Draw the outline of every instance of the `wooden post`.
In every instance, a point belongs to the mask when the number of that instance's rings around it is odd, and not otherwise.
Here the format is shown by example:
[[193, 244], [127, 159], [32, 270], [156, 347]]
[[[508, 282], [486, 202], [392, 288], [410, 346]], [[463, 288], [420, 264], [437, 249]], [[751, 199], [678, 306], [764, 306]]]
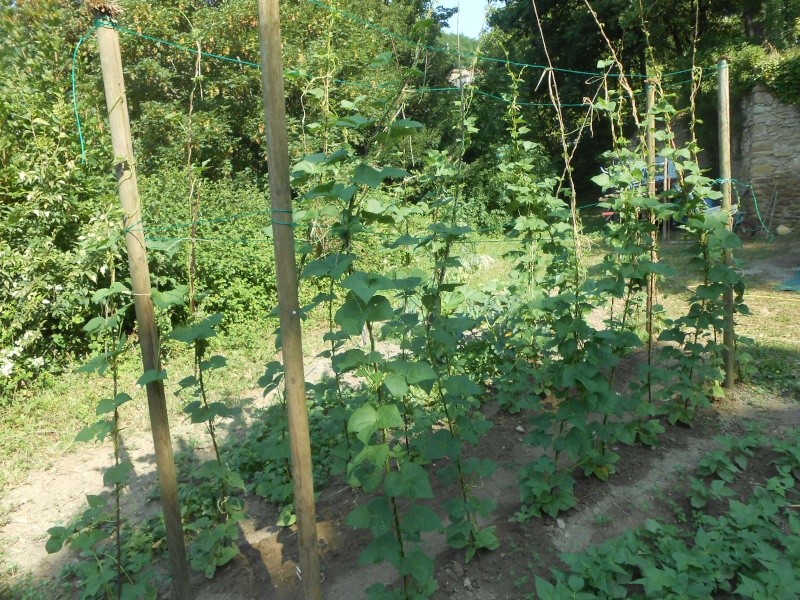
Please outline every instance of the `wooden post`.
[[260, 49], [264, 108], [268, 150], [268, 167], [272, 214], [283, 363], [285, 375], [285, 392], [291, 447], [293, 485], [299, 535], [300, 566], [299, 575], [302, 581], [304, 600], [322, 600], [312, 468], [305, 387], [300, 313], [294, 240], [286, 116], [278, 0], [258, 0]]
[[[145, 244], [124, 82], [118, 32], [110, 26], [99, 27], [97, 33], [105, 93], [108, 111], [118, 191], [123, 211], [123, 220], [133, 296], [144, 371], [160, 371], [159, 342], [151, 294], [150, 277]], [[149, 410], [167, 539], [176, 598], [182, 600], [190, 600], [189, 576], [178, 495], [177, 479], [167, 414], [163, 381], [157, 380], [146, 385]]]
[[[647, 111], [646, 126], [647, 180], [648, 198], [656, 198], [656, 167], [655, 144], [655, 116], [654, 112], [655, 96], [655, 87], [649, 79], [645, 84], [646, 94], [646, 107]], [[648, 276], [646, 306], [647, 348], [647, 355], [648, 367], [652, 366], [653, 325], [654, 317], [653, 313], [656, 294], [656, 275], [651, 266]], [[657, 252], [656, 248], [657, 238], [656, 217], [654, 209], [650, 209], [648, 213], [650, 256], [650, 260], [653, 265], [657, 262]], [[652, 382], [651, 369], [648, 369], [647, 379], [648, 399], [652, 401]]]
[[[718, 65], [718, 129], [720, 176], [722, 195], [722, 208], [729, 216], [727, 224], [728, 231], [733, 231], [733, 217], [731, 213], [732, 199], [730, 129], [730, 111], [729, 78], [728, 64], [726, 58], [720, 58]], [[726, 286], [723, 296], [724, 322], [723, 340], [724, 348], [725, 376], [725, 386], [728, 390], [733, 388], [735, 376], [735, 343], [733, 286]], [[724, 252], [724, 261], [729, 267], [733, 265], [732, 249], [726, 248]]]

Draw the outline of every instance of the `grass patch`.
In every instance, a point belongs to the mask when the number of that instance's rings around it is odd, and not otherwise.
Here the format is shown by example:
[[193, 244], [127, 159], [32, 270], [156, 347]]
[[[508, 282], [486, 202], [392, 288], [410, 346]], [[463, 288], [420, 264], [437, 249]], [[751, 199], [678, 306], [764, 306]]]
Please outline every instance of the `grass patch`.
[[[110, 377], [75, 372], [78, 363], [62, 375], [40, 381], [38, 388], [12, 400], [0, 416], [0, 492], [22, 482], [30, 471], [47, 468], [57, 458], [78, 448], [73, 438], [82, 428], [96, 420], [95, 407], [101, 398], [112, 395], [112, 381]], [[223, 337], [213, 340], [211, 351], [226, 354], [229, 365], [221, 376], [210, 376], [208, 383], [212, 399], [224, 398], [232, 406], [245, 404], [263, 371], [263, 364], [275, 356], [273, 335], [263, 336], [258, 346], [251, 344], [245, 348], [236, 348], [238, 340], [231, 337]], [[128, 392], [134, 399], [121, 408], [122, 420], [129, 431], [149, 431], [149, 416], [145, 391], [135, 384], [142, 371], [137, 347], [126, 354], [120, 370], [120, 390]], [[186, 418], [182, 411], [185, 402], [175, 394], [178, 387], [176, 382], [192, 373], [192, 358], [186, 350], [178, 351], [174, 343], [164, 343], [164, 366], [170, 375], [165, 384], [168, 413], [173, 424], [181, 422]]]

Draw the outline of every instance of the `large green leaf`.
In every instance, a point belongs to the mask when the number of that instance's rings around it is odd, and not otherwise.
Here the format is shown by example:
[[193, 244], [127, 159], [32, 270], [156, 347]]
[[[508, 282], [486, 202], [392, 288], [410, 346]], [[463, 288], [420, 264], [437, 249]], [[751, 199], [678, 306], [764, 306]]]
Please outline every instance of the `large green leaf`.
[[344, 332], [349, 335], [356, 335], [360, 334], [364, 325], [367, 321], [374, 322], [386, 321], [393, 318], [394, 312], [387, 298], [379, 295], [372, 297], [367, 304], [352, 292], [347, 295], [345, 302], [337, 311], [334, 317], [334, 321], [339, 324]]
[[174, 328], [170, 334], [166, 336], [169, 339], [174, 339], [187, 344], [192, 344], [198, 340], [208, 339], [217, 336], [216, 328], [222, 320], [223, 316], [220, 312], [207, 317], [196, 323], [189, 325], [181, 326]]
[[137, 385], [141, 386], [145, 386], [154, 382], [164, 380], [167, 378], [167, 374], [166, 370], [162, 370], [158, 371], [154, 369], [152, 369], [145, 372], [141, 375], [137, 381]]
[[366, 444], [371, 436], [377, 429], [375, 424], [377, 420], [377, 412], [371, 405], [363, 405], [352, 413], [348, 422], [348, 431], [355, 434], [360, 440]]
[[342, 282], [342, 286], [346, 289], [352, 290], [363, 302], [367, 302], [380, 291], [393, 288], [393, 283], [391, 279], [381, 275], [367, 273], [359, 271], [350, 275]]
[[151, 297], [156, 307], [165, 310], [175, 306], [180, 306], [184, 305], [186, 296], [188, 292], [188, 286], [180, 285], [171, 290], [161, 291], [154, 289], [151, 290]]
[[109, 398], [103, 399], [97, 404], [96, 413], [98, 416], [112, 412], [125, 403], [132, 400], [131, 396], [124, 392], [119, 394], [113, 399]]
[[133, 464], [129, 462], [122, 462], [117, 465], [110, 467], [104, 472], [103, 479], [104, 485], [126, 485], [128, 482], [129, 476], [133, 469]]
[[313, 260], [306, 265], [302, 275], [304, 278], [319, 277], [330, 277], [336, 279], [345, 273], [357, 257], [352, 254], [345, 254], [335, 253], [322, 258]]

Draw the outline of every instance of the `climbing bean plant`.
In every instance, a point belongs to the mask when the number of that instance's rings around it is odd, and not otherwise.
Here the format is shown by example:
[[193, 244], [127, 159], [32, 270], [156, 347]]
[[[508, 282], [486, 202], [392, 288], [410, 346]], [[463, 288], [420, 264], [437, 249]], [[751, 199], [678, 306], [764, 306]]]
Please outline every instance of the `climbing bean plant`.
[[[601, 206], [614, 217], [604, 226], [601, 262], [587, 265], [566, 143], [562, 176], [541, 177], [528, 124], [519, 99], [523, 73], [509, 69], [510, 87], [505, 123], [509, 139], [496, 166], [502, 179], [510, 271], [503, 285], [466, 286], [460, 253], [477, 231], [464, 217], [464, 162], [479, 125], [470, 113], [471, 91], [464, 89], [452, 103], [452, 143], [442, 148], [425, 147], [423, 124], [407, 116], [407, 81], [414, 73], [402, 73], [395, 95], [375, 110], [375, 97], [333, 103], [330, 73], [309, 83], [302, 96], [323, 119], [302, 127], [322, 132], [322, 147], [298, 160], [291, 171], [296, 198], [292, 222], [298, 237], [304, 318], [321, 315], [326, 326], [319, 358], [330, 363], [331, 375], [307, 385], [316, 485], [340, 475], [357, 493], [357, 505], [346, 518], [348, 526], [369, 531], [370, 541], [359, 556], [362, 563], [388, 562], [401, 574], [397, 585], [372, 584], [366, 592], [374, 599], [428, 598], [437, 590], [433, 558], [425, 551], [425, 538], [438, 532], [468, 560], [501, 544], [491, 520], [494, 504], [476, 488], [498, 468], [494, 462], [480, 458], [479, 442], [493, 428], [484, 406], [492, 401], [528, 425], [525, 440], [540, 456], [519, 469], [520, 506], [514, 521], [557, 515], [576, 506], [575, 485], [580, 474], [606, 481], [617, 471], [619, 443], [655, 445], [666, 424], [687, 423], [719, 393], [723, 292], [732, 285], [737, 292], [737, 310], [744, 313], [742, 281], [722, 257], [738, 240], [724, 228], [727, 215], [704, 211], [704, 200], [718, 196], [711, 181], [699, 167], [696, 146], [677, 147], [670, 123], [675, 110], [663, 97], [642, 114], [630, 83], [607, 77], [586, 110], [612, 130], [614, 144], [604, 157], [607, 168], [593, 179], [603, 196]], [[211, 351], [222, 317], [192, 305], [188, 319], [165, 336], [192, 355], [193, 374], [177, 383], [190, 422], [204, 426], [212, 451], [193, 449], [181, 461], [181, 495], [192, 566], [209, 576], [238, 555], [239, 522], [244, 518], [244, 492], [276, 505], [280, 526], [295, 523], [285, 404], [280, 400], [260, 413], [243, 441], [221, 441], [219, 425], [236, 413], [209, 393], [208, 381], [226, 368], [228, 359]], [[107, 483], [114, 486], [116, 562], [93, 575], [92, 592], [122, 597], [131, 584], [142, 595], [152, 593], [140, 555], [132, 551], [119, 558], [125, 537], [118, 503], [130, 468], [118, 458], [119, 408], [129, 397], [118, 393], [115, 374], [113, 397], [97, 407], [103, 418], [80, 437], [115, 440], [115, 462]], [[692, 264], [702, 280], [690, 296], [687, 314], [669, 319], [657, 303], [659, 277], [670, 274], [658, 260], [660, 232], [667, 225], [692, 241]], [[115, 368], [128, 290], [116, 283], [94, 295], [106, 312], [86, 329], [114, 340], [92, 368]], [[55, 550], [67, 542], [99, 558], [112, 531], [106, 523], [96, 524], [100, 501], [90, 500], [90, 525], [52, 529], [49, 547]], [[647, 183], [655, 169], [645, 147], [649, 132], [658, 143], [657, 154], [674, 164], [679, 186], [655, 192]], [[266, 395], [281, 388], [282, 367], [272, 360], [259, 382]], [[184, 305], [185, 288], [153, 295], [164, 311]], [[620, 367], [639, 358], [639, 378], [625, 389], [617, 379]], [[164, 527], [155, 519], [142, 539], [161, 540]], [[636, 126], [631, 140], [623, 135], [632, 119]], [[320, 56], [332, 61], [330, 46]], [[141, 383], [165, 373], [148, 373]]]

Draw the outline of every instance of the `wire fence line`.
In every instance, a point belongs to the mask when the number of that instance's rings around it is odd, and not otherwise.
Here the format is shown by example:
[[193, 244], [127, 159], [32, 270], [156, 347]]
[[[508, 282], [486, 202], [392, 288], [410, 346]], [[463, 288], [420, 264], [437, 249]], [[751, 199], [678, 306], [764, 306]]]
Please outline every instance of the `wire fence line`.
[[[250, 68], [260, 68], [260, 63], [243, 59], [237, 56], [232, 56], [206, 51], [125, 27], [109, 19], [96, 19], [90, 30], [77, 41], [72, 56], [71, 81], [72, 102], [80, 144], [82, 161], [86, 163], [86, 142], [80, 115], [77, 87], [80, 47], [89, 40], [99, 27], [111, 27], [123, 34], [194, 55]], [[488, 56], [482, 54], [455, 50], [438, 46], [425, 45], [425, 48], [432, 52], [443, 53], [458, 57], [467, 57], [482, 61], [538, 70], [552, 70], [547, 66]], [[334, 8], [320, 0], [308, 0], [306, 1], [326, 10], [340, 14], [344, 17], [360, 25], [365, 26], [391, 38], [416, 46], [417, 42], [349, 12]], [[499, 93], [485, 91], [474, 85], [469, 85], [475, 94], [498, 102], [525, 107], [557, 107], [553, 102], [533, 102], [517, 101]], [[335, 78], [330, 80], [339, 85], [371, 89], [395, 90], [399, 82], [357, 81]], [[423, 86], [406, 90], [411, 94], [444, 93], [460, 93], [461, 89], [457, 86], [447, 87], [436, 87]], [[552, 71], [591, 77], [619, 77], [621, 74], [585, 71], [553, 66]], [[288, 67], [283, 73], [290, 77], [308, 77], [304, 71]], [[588, 101], [558, 104], [562, 108], [578, 108], [588, 106]], [[661, 74], [665, 78], [687, 73], [693, 73], [695, 69], [686, 69]], [[646, 79], [648, 75], [636, 73], [627, 73], [626, 77]], [[693, 78], [665, 84], [675, 86], [693, 82]]]

